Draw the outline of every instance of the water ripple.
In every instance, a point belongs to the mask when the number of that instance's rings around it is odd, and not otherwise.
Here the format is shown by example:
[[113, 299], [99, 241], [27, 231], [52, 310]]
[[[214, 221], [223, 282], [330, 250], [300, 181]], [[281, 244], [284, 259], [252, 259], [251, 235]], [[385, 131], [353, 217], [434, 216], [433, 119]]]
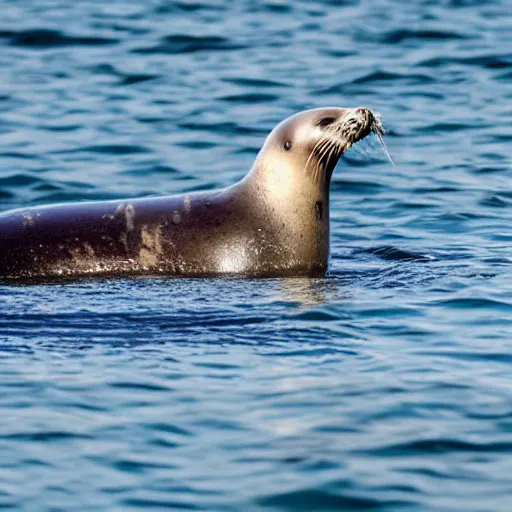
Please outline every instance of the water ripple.
[[378, 38], [382, 43], [391, 44], [400, 43], [409, 40], [425, 40], [429, 41], [456, 40], [463, 40], [472, 39], [472, 35], [453, 30], [443, 30], [439, 29], [435, 30], [429, 30], [399, 29], [397, 30], [392, 30], [384, 33]]
[[324, 279], [70, 279], [57, 283], [41, 280], [0, 286], [0, 508], [15, 510], [206, 510], [210, 511], [307, 510], [415, 510], [423, 512], [509, 512], [512, 468], [510, 373], [512, 348], [511, 159], [512, 115], [510, 85], [512, 61], [509, 1], [427, 0], [421, 2], [325, 0], [314, 2], [197, 0], [81, 2], [35, 0], [3, 3], [0, 31], [0, 206], [5, 209], [43, 203], [171, 194], [228, 186], [245, 175], [269, 132], [278, 122], [297, 111], [326, 105], [367, 106], [381, 113], [395, 165], [391, 166], [374, 137], [368, 137], [345, 154], [335, 170], [330, 193], [331, 269]]

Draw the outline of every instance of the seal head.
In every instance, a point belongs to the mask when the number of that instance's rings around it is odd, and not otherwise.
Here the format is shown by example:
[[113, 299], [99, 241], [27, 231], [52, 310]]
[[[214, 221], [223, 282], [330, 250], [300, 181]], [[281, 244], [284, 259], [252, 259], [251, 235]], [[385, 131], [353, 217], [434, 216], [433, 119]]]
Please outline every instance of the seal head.
[[371, 132], [382, 133], [383, 129], [378, 116], [368, 109], [363, 107], [348, 109], [331, 107], [314, 109], [299, 113], [283, 121], [270, 133], [257, 158], [253, 169], [264, 168], [271, 174], [280, 174], [274, 178], [293, 188], [302, 186], [309, 187], [316, 185], [322, 188], [328, 187], [335, 167], [344, 152]]

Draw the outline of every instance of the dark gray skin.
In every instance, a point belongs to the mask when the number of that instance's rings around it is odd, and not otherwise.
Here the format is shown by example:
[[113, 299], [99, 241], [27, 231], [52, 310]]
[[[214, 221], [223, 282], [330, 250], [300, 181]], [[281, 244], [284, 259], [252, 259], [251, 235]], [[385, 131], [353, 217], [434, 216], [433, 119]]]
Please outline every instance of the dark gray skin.
[[329, 188], [332, 172], [342, 153], [376, 127], [378, 122], [368, 109], [323, 108], [302, 112], [281, 123], [269, 135], [248, 175], [238, 183], [226, 189], [189, 195], [114, 201], [66, 204], [13, 210], [0, 215], [0, 278], [6, 280], [94, 275], [114, 276], [129, 275], [158, 275], [209, 276], [231, 274], [259, 277], [270, 276], [322, 276], [328, 269], [329, 245]]

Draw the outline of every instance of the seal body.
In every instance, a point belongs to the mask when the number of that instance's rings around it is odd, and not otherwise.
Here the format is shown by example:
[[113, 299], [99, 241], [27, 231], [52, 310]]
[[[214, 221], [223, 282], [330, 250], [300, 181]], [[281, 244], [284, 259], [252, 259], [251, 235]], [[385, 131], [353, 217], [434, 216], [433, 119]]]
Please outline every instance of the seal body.
[[[328, 251], [328, 223], [325, 219], [312, 231], [313, 239], [300, 232], [300, 226], [288, 223], [274, 212], [270, 204], [254, 200], [254, 190], [250, 183], [243, 182], [230, 188], [212, 193], [119, 201], [68, 204], [12, 211], [0, 216], [0, 269], [3, 277], [12, 278], [48, 277], [53, 276], [144, 274], [180, 274], [190, 276], [203, 276], [219, 274], [274, 275], [309, 275], [326, 273]], [[314, 210], [309, 215], [311, 224], [318, 224]], [[301, 223], [305, 223], [306, 211], [301, 216]]]
[[[248, 175], [237, 184], [222, 190], [177, 196], [55, 205], [15, 210], [0, 214], [0, 279], [15, 279], [45, 278], [88, 275], [118, 275], [157, 274], [199, 276], [234, 274], [258, 277], [288, 275], [324, 275], [328, 269], [329, 247], [329, 183], [333, 168], [344, 149], [371, 129], [371, 121], [361, 124], [361, 131], [350, 141], [350, 136], [333, 135], [336, 122], [347, 121], [347, 109], [329, 108], [303, 112], [283, 122], [271, 132]], [[325, 140], [337, 140], [337, 149], [328, 150]], [[332, 132], [326, 137], [328, 126]]]

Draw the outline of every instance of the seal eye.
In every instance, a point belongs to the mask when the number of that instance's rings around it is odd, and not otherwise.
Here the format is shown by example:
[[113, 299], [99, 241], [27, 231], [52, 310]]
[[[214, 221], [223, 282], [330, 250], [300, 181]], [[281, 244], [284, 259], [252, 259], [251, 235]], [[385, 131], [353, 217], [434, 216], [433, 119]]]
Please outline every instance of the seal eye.
[[319, 126], [325, 127], [333, 123], [336, 119], [337, 118], [331, 117], [326, 117], [321, 119], [320, 119], [317, 124]]
[[287, 152], [288, 151], [291, 149], [292, 145], [291, 141], [287, 140], [284, 144], [284, 148]]

